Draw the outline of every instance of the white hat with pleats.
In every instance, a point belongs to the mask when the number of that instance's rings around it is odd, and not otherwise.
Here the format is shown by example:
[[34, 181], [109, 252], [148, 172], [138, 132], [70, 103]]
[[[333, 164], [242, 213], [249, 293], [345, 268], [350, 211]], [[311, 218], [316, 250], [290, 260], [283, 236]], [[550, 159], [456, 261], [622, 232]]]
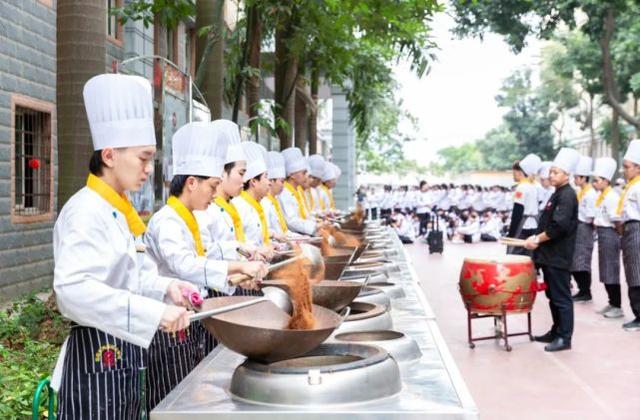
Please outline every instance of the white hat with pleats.
[[266, 149], [260, 144], [250, 141], [241, 142], [244, 154], [247, 162], [246, 171], [243, 177], [243, 181], [245, 182], [267, 171], [267, 165], [265, 159]]
[[155, 146], [156, 142], [153, 115], [152, 93], [149, 81], [143, 77], [119, 74], [102, 74], [93, 77], [84, 85], [83, 94], [84, 102], [92, 138], [94, 150], [101, 150], [107, 148], [115, 148], [145, 146]]
[[173, 175], [192, 175], [212, 177], [221, 177], [225, 161], [227, 146], [226, 140], [212, 127], [212, 123], [208, 122], [192, 122], [186, 124], [176, 131], [172, 139], [173, 171]]

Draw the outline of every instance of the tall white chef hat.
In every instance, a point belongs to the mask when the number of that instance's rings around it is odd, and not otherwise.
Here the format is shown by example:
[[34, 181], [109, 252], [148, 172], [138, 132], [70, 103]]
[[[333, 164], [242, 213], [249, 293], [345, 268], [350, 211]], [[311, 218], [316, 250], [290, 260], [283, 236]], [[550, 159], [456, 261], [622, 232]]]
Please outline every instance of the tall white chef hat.
[[540, 157], [532, 153], [524, 157], [519, 163], [520, 168], [522, 169], [527, 176], [532, 175], [537, 173], [540, 167], [542, 162]]
[[250, 141], [242, 142], [242, 148], [246, 157], [247, 164], [246, 171], [243, 177], [243, 181], [245, 182], [267, 171], [267, 165], [264, 158], [264, 154], [266, 154], [266, 149], [260, 144]]
[[281, 153], [274, 151], [269, 151], [267, 154], [268, 178], [273, 179], [286, 178], [285, 166], [285, 162], [284, 158]]
[[290, 147], [285, 149], [281, 152], [285, 160], [285, 164], [286, 174], [289, 175], [293, 173], [307, 169], [306, 160], [303, 155], [300, 149], [296, 147]]
[[155, 133], [153, 119], [153, 109], [151, 87], [150, 82], [143, 77], [119, 74], [102, 74], [93, 77], [84, 85], [83, 94], [86, 112], [92, 136], [94, 150], [101, 150], [108, 147], [117, 148], [121, 147], [152, 146], [156, 145]]
[[194, 175], [212, 177], [221, 177], [225, 161], [227, 146], [226, 140], [216, 131], [211, 122], [207, 122], [199, 121], [186, 124], [176, 131], [173, 137], [172, 143], [173, 163], [173, 175]]
[[545, 179], [549, 178], [549, 170], [551, 167], [552, 163], [549, 161], [543, 161], [539, 169], [538, 173], [540, 177]]
[[631, 162], [635, 164], [640, 164], [640, 140], [635, 140], [631, 141], [623, 159]]
[[309, 168], [309, 174], [314, 177], [318, 178], [322, 178], [324, 172], [325, 162], [324, 157], [318, 154], [310, 155], [307, 160]]
[[616, 171], [617, 167], [617, 163], [614, 158], [606, 157], [595, 159], [594, 169], [592, 174], [595, 176], [606, 179], [611, 181]]
[[580, 156], [577, 167], [576, 168], [575, 175], [582, 176], [590, 176], [593, 171], [593, 158], [585, 156]]
[[242, 161], [246, 160], [241, 143], [240, 129], [237, 124], [229, 120], [220, 119], [212, 122], [211, 124], [219, 133], [226, 142], [228, 146], [225, 160], [225, 164], [233, 162]]
[[552, 166], [560, 169], [569, 174], [573, 174], [575, 171], [577, 166], [580, 159], [580, 154], [576, 150], [571, 148], [563, 147], [559, 151], [554, 160]]
[[331, 162], [327, 161], [325, 161], [324, 165], [324, 169], [322, 177], [322, 181], [324, 182], [338, 178], [337, 177], [337, 172], [334, 167], [334, 166]]

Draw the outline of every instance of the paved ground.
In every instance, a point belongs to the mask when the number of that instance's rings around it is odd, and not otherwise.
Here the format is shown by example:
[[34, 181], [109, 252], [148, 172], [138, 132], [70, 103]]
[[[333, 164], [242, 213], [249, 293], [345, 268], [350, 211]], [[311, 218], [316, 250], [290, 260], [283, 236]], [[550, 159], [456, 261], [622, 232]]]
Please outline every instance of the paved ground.
[[[408, 247], [428, 299], [436, 315], [441, 330], [480, 411], [481, 418], [486, 420], [513, 419], [581, 419], [640, 419], [640, 333], [625, 332], [621, 327], [622, 320], [608, 320], [594, 312], [606, 304], [606, 294], [595, 273], [592, 289], [595, 298], [591, 303], [575, 304], [575, 328], [572, 351], [545, 353], [541, 343], [533, 343], [525, 336], [512, 338], [513, 351], [508, 353], [494, 340], [479, 342], [474, 350], [468, 348], [466, 340], [466, 315], [457, 287], [459, 271], [464, 258], [468, 256], [486, 256], [504, 253], [504, 247], [496, 244], [445, 244], [445, 254], [428, 255], [426, 244], [420, 243]], [[550, 326], [550, 315], [546, 297], [539, 293], [533, 311], [533, 334], [545, 333]], [[491, 335], [494, 326], [491, 319], [475, 320], [474, 334]], [[515, 315], [509, 318], [510, 331], [526, 328], [526, 316]], [[631, 318], [626, 291], [623, 286], [623, 307], [627, 320]]]

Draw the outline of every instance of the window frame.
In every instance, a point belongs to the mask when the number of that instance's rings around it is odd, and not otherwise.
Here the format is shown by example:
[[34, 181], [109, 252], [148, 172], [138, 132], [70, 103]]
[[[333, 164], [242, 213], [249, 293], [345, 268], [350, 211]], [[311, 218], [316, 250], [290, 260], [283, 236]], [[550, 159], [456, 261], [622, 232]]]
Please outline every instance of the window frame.
[[[119, 47], [124, 47], [123, 36], [123, 26], [120, 21], [116, 16], [115, 18], [116, 26], [115, 37], [111, 35], [107, 32], [105, 32], [106, 39], [113, 44]], [[113, 0], [115, 4], [114, 8], [119, 8], [123, 6], [122, 5], [123, 0]], [[110, 18], [109, 10], [107, 8], [107, 17], [106, 15], [107, 23]], [[108, 7], [108, 0], [104, 0], [107, 4], [106, 6]]]
[[[11, 201], [10, 210], [12, 224], [23, 224], [44, 222], [53, 220], [54, 216], [55, 163], [54, 160], [54, 150], [57, 146], [57, 142], [55, 126], [56, 116], [54, 103], [44, 101], [18, 94], [11, 94], [11, 132], [10, 159], [11, 163], [10, 184], [10, 197]], [[48, 125], [50, 142], [49, 153], [50, 166], [49, 170], [49, 183], [50, 187], [49, 196], [49, 208], [43, 213], [35, 215], [24, 215], [16, 214], [16, 189], [15, 185], [16, 177], [16, 130], [15, 123], [17, 107], [29, 109], [34, 111], [48, 114], [49, 118], [49, 123]]]

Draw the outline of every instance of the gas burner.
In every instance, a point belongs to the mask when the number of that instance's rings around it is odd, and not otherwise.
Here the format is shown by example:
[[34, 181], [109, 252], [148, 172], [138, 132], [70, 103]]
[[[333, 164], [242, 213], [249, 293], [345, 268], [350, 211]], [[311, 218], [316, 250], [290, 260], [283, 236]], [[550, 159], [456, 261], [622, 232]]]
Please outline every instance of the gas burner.
[[401, 286], [395, 283], [387, 282], [383, 282], [379, 283], [374, 283], [370, 286], [373, 288], [382, 290], [390, 299], [397, 299], [406, 297], [404, 290]]
[[247, 360], [236, 368], [232, 377], [230, 391], [233, 396], [244, 401], [258, 404], [300, 406], [320, 406], [361, 403], [393, 396], [401, 391], [401, 382], [398, 363], [381, 347], [359, 344], [327, 343], [302, 356], [269, 364]]
[[333, 334], [348, 332], [360, 331], [383, 330], [392, 329], [392, 319], [388, 311], [382, 305], [365, 302], [354, 301], [349, 306], [351, 310], [350, 314], [338, 328]]
[[385, 349], [397, 362], [402, 363], [411, 362], [420, 359], [422, 354], [415, 340], [398, 331], [386, 330], [378, 330], [374, 331], [350, 332], [337, 334], [334, 338], [336, 341], [346, 343], [355, 343], [379, 346]]
[[375, 286], [364, 286], [354, 301], [359, 302], [363, 302], [377, 304], [382, 306], [389, 310], [391, 309], [391, 302], [390, 298], [384, 291], [380, 289]]

